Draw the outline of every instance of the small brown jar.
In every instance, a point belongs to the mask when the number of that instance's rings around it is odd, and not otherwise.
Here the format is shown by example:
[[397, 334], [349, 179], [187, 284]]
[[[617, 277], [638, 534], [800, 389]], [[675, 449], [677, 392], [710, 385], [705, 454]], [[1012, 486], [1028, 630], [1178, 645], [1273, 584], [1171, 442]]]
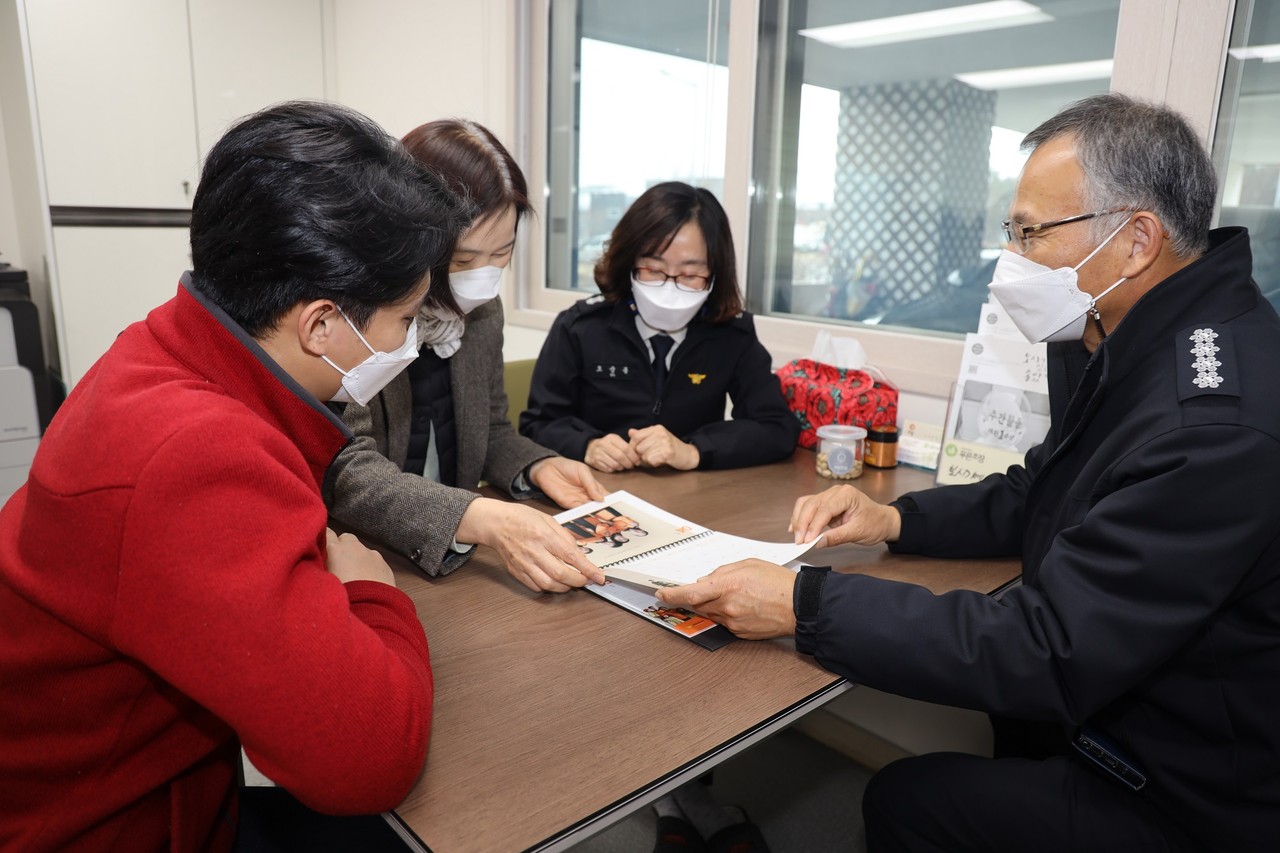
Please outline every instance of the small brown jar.
[[892, 468], [897, 466], [897, 445], [899, 436], [896, 426], [890, 425], [869, 427], [865, 445], [864, 461], [866, 465], [878, 468]]

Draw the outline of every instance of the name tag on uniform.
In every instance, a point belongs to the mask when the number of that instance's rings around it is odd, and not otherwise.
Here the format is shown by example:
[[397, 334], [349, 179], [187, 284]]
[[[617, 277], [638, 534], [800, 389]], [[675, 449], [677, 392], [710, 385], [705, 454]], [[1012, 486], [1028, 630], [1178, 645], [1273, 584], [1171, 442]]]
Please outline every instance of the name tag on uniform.
[[634, 380], [639, 372], [637, 366], [625, 364], [616, 364], [596, 363], [590, 368], [589, 375], [597, 379], [614, 380]]

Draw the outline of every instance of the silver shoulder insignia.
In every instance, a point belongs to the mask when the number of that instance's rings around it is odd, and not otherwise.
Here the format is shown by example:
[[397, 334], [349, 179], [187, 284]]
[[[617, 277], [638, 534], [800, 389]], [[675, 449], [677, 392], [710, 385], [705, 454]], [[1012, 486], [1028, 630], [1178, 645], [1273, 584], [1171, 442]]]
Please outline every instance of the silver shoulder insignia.
[[1196, 371], [1196, 375], [1191, 382], [1199, 388], [1218, 388], [1223, 381], [1217, 370], [1223, 363], [1215, 358], [1221, 349], [1213, 342], [1220, 336], [1210, 328], [1198, 328], [1188, 337], [1193, 345], [1189, 352], [1195, 357], [1192, 366]]

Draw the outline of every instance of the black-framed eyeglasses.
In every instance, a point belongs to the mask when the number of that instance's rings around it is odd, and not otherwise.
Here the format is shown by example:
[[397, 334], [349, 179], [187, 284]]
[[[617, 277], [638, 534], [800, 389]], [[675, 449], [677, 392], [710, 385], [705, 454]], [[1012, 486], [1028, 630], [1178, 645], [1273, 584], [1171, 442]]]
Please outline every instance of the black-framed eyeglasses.
[[1014, 246], [1019, 254], [1025, 254], [1030, 248], [1029, 237], [1052, 227], [1086, 220], [1101, 216], [1130, 210], [1126, 208], [1115, 208], [1087, 213], [1052, 221], [1031, 225], [1025, 225], [1015, 220], [1003, 220], [1002, 225], [1006, 242]]
[[700, 292], [707, 289], [710, 277], [705, 275], [684, 273], [676, 274], [669, 274], [658, 268], [646, 266], [635, 266], [633, 270], [633, 275], [636, 281], [641, 284], [655, 287], [663, 285], [666, 281], [670, 280], [676, 285], [677, 289], [689, 292]]

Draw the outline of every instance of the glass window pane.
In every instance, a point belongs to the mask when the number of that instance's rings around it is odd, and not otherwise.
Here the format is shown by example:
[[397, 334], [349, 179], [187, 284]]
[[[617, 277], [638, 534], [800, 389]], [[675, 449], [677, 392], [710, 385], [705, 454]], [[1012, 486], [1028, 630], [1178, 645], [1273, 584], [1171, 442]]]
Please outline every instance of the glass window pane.
[[[759, 113], [752, 168], [758, 188], [752, 212], [751, 272], [748, 300], [755, 311], [951, 332], [974, 331], [1002, 240], [1001, 227], [1025, 156], [1018, 150], [1023, 135], [1071, 101], [1108, 90], [1120, 0], [1037, 0], [1032, 4], [886, 0], [764, 0], [762, 10]], [[972, 13], [1011, 10], [1023, 17], [978, 20]]]
[[647, 188], [662, 181], [680, 180], [721, 193], [723, 187], [727, 93], [728, 2], [679, 0], [582, 0], [551, 3], [551, 34], [549, 174], [548, 287], [596, 292], [592, 269], [621, 213]]
[[1249, 228], [1255, 281], [1272, 304], [1280, 307], [1280, 112], [1280, 2], [1237, 2], [1234, 30], [1228, 55], [1226, 77], [1215, 141], [1215, 159], [1221, 179], [1219, 225], [1241, 225]]

